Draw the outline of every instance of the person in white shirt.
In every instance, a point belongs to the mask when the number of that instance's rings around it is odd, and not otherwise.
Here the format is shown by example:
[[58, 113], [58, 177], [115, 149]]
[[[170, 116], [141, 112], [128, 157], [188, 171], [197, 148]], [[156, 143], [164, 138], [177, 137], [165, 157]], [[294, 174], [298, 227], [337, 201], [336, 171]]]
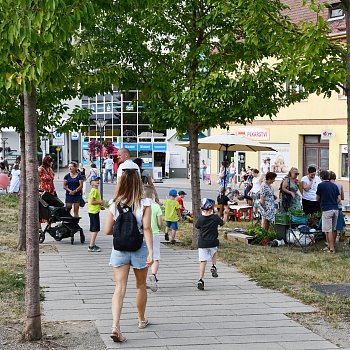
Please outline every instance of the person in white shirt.
[[113, 182], [113, 171], [114, 165], [113, 156], [111, 155], [104, 161], [105, 169], [105, 173], [104, 182], [108, 183], [108, 174], [110, 174], [111, 182], [112, 184]]
[[137, 169], [138, 173], [139, 171], [139, 166], [130, 159], [130, 151], [126, 148], [122, 148], [118, 150], [117, 155], [119, 162], [119, 164], [117, 174], [117, 184], [119, 179], [122, 175], [123, 171], [123, 169]]
[[319, 183], [321, 183], [321, 179], [316, 175], [316, 168], [313, 166], [308, 166], [308, 175], [302, 177], [301, 181], [303, 188], [302, 202], [303, 210], [306, 215], [321, 211], [319, 202], [316, 198], [316, 194], [317, 188]]
[[263, 162], [260, 168], [262, 174], [265, 175], [270, 171], [270, 165], [268, 161], [268, 159], [263, 159]]

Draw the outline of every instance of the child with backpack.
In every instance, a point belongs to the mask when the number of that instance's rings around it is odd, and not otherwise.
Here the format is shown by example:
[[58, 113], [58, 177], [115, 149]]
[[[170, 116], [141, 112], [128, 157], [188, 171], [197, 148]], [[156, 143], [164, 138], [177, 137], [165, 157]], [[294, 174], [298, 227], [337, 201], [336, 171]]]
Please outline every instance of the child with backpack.
[[88, 249], [89, 252], [99, 252], [102, 250], [95, 244], [97, 235], [100, 230], [100, 219], [99, 214], [101, 209], [104, 209], [103, 205], [103, 201], [101, 200], [101, 196], [98, 189], [99, 185], [100, 177], [94, 176], [90, 178], [91, 189], [90, 193], [88, 197], [88, 213], [90, 221], [90, 235], [91, 233], [90, 243]]
[[153, 263], [151, 269], [152, 274], [149, 277], [150, 289], [154, 292], [156, 292], [158, 288], [157, 283], [158, 281], [157, 274], [159, 266], [160, 254], [160, 229], [163, 224], [162, 212], [161, 208], [159, 204], [155, 202], [156, 198], [154, 188], [148, 185], [144, 186], [145, 197], [152, 200], [151, 208], [152, 212], [151, 217], [151, 224], [153, 236]]
[[211, 259], [212, 263], [211, 272], [213, 277], [218, 277], [216, 265], [217, 257], [217, 252], [219, 244], [218, 235], [218, 225], [223, 226], [228, 220], [229, 209], [227, 207], [224, 212], [224, 219], [222, 220], [218, 215], [214, 214], [214, 209], [215, 201], [204, 197], [201, 202], [201, 207], [202, 213], [194, 226], [199, 229], [198, 246], [198, 252], [200, 264], [199, 273], [199, 279], [197, 283], [197, 288], [200, 290], [204, 290], [204, 277], [206, 265], [208, 260]]
[[165, 232], [165, 240], [169, 241], [169, 231], [171, 231], [171, 239], [170, 243], [175, 245], [176, 241], [176, 233], [178, 229], [178, 223], [181, 219], [180, 206], [176, 199], [177, 195], [177, 191], [175, 189], [171, 189], [169, 192], [169, 199], [165, 200], [163, 203], [165, 210], [166, 231]]
[[118, 184], [115, 196], [109, 208], [105, 228], [105, 233], [109, 235], [113, 234], [113, 247], [109, 263], [113, 268], [115, 283], [115, 289], [112, 300], [112, 314], [113, 318], [111, 338], [116, 342], [125, 342], [126, 338], [122, 334], [120, 328], [120, 320], [127, 284], [130, 267], [132, 267], [136, 278], [136, 305], [138, 313], [138, 328], [142, 329], [148, 326], [149, 322], [145, 317], [145, 313], [147, 301], [147, 294], [146, 283], [148, 268], [153, 264], [153, 240], [151, 226], [151, 201], [147, 198], [143, 198], [143, 185], [138, 170], [134, 168], [126, 168], [133, 165], [126, 165], [118, 180]]

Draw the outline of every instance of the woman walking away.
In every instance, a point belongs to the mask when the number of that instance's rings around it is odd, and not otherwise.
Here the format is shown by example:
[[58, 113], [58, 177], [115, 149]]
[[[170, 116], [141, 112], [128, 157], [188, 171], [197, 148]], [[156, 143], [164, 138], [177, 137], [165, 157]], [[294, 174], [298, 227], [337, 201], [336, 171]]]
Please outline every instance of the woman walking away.
[[273, 172], [267, 172], [264, 183], [261, 185], [260, 196], [259, 208], [261, 213], [262, 219], [262, 228], [268, 230], [271, 222], [275, 219], [275, 202], [276, 196], [274, 196], [274, 191], [272, 185], [276, 178], [277, 174]]
[[[113, 268], [115, 283], [115, 290], [112, 299], [112, 314], [113, 318], [111, 338], [116, 342], [125, 342], [126, 338], [122, 334], [120, 328], [120, 320], [130, 267], [132, 267], [136, 278], [136, 303], [138, 314], [138, 329], [144, 329], [149, 323], [145, 316], [145, 312], [147, 301], [146, 281], [148, 268], [153, 264], [153, 242], [151, 226], [151, 200], [148, 198], [142, 199], [143, 193], [143, 186], [140, 175], [136, 169], [123, 169], [123, 172], [118, 181], [117, 191], [114, 199], [109, 208], [105, 229], [105, 233], [108, 235], [115, 233], [117, 225], [113, 226], [119, 216], [124, 214], [127, 207], [132, 208], [132, 212], [136, 219], [139, 232], [135, 234], [143, 232], [144, 240], [140, 248], [135, 251], [126, 251], [123, 249], [115, 249], [116, 244], [121, 243], [115, 240], [117, 235], [114, 236], [113, 248], [110, 259], [110, 264]], [[123, 229], [121, 223], [120, 230]]]
[[83, 179], [81, 175], [78, 171], [77, 163], [73, 161], [73, 162], [69, 163], [69, 172], [64, 178], [64, 182], [63, 187], [66, 191], [66, 196], [65, 203], [66, 209], [70, 212], [73, 205], [74, 216], [77, 217], [79, 216], [79, 208], [82, 197]]

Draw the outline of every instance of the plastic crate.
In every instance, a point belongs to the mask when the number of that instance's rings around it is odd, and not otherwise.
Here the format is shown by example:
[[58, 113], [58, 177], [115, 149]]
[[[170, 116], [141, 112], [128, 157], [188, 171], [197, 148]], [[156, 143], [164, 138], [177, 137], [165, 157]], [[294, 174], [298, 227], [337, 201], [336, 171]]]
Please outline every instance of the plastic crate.
[[289, 225], [290, 220], [290, 216], [286, 213], [277, 213], [275, 216], [275, 224], [284, 225]]
[[308, 220], [306, 216], [299, 217], [291, 215], [290, 219], [292, 224], [307, 224]]

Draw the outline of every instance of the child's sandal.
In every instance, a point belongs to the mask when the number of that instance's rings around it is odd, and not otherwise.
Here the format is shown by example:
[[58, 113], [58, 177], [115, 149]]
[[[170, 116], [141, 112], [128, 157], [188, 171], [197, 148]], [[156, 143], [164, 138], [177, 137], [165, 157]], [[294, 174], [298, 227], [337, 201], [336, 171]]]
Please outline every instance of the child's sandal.
[[110, 337], [112, 338], [114, 342], [118, 342], [122, 343], [127, 341], [127, 338], [123, 336], [121, 332], [118, 327], [114, 326], [113, 328], [112, 326], [112, 332]]

